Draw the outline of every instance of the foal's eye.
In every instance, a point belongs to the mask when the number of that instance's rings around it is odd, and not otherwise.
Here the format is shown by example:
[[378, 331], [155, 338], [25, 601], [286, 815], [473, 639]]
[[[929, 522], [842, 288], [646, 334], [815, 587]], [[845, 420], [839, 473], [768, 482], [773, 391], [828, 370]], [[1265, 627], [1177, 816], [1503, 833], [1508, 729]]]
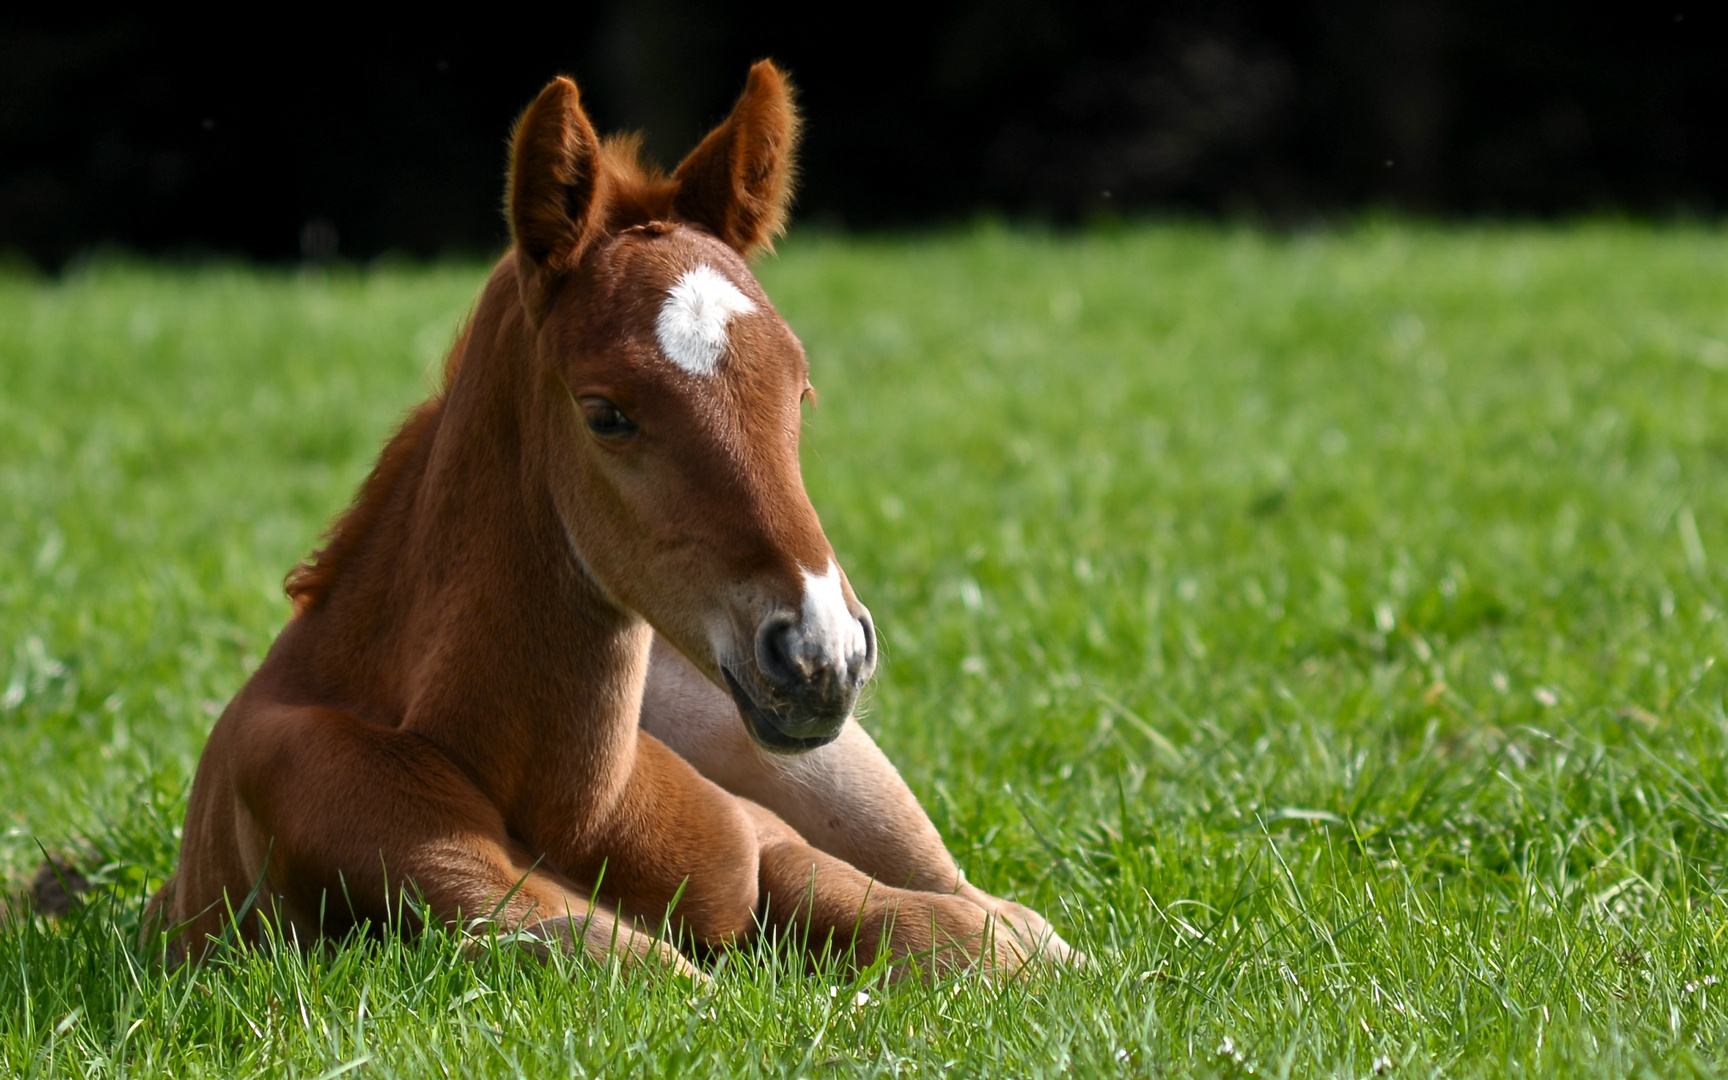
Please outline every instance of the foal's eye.
[[591, 431], [603, 437], [620, 438], [635, 434], [638, 426], [621, 410], [611, 402], [603, 398], [588, 397], [582, 399], [580, 403], [584, 419]]

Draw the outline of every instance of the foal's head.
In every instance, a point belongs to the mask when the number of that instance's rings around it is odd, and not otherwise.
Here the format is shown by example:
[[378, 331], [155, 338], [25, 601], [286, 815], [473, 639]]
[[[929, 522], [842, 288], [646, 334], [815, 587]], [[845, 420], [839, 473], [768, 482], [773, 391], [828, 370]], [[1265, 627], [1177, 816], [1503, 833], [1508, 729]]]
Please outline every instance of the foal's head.
[[876, 640], [869, 614], [855, 598], [803, 488], [798, 456], [801, 401], [810, 391], [804, 350], [749, 271], [743, 257], [766, 245], [784, 222], [798, 122], [782, 74], [766, 62], [757, 64], [733, 113], [667, 178], [642, 171], [629, 144], [598, 141], [570, 80], [554, 80], [523, 115], [514, 140], [509, 200], [518, 272], [544, 403], [528, 441], [541, 460], [573, 557], [612, 602], [644, 618], [735, 699], [752, 738], [769, 749], [796, 753], [835, 738], [875, 664]]

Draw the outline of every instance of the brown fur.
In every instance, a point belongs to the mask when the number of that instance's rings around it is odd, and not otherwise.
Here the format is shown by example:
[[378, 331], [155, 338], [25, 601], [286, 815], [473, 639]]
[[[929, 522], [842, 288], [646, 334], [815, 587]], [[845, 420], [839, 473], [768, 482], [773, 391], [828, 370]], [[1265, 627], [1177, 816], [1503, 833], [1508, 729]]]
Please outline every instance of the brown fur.
[[[769, 64], [757, 64], [734, 113], [667, 179], [639, 166], [631, 141], [598, 141], [569, 79], [554, 80], [516, 126], [507, 204], [516, 243], [496, 267], [448, 364], [446, 390], [412, 413], [318, 553], [288, 578], [296, 614], [213, 729], [193, 784], [177, 874], [152, 900], [146, 934], [167, 931], [171, 954], [198, 957], [227, 929], [253, 941], [269, 923], [297, 941], [389, 921], [409, 889], [443, 922], [523, 927], [550, 946], [689, 965], [654, 929], [669, 916], [676, 940], [715, 946], [750, 934], [759, 921], [873, 955], [879, 947], [924, 969], [970, 965], [1008, 971], [1057, 939], [966, 886], [908, 792], [901, 798], [840, 724], [875, 655], [868, 615], [839, 576], [851, 637], [797, 637], [799, 667], [765, 649], [803, 616], [808, 578], [834, 559], [798, 476], [797, 431], [807, 372], [802, 352], [740, 258], [769, 241], [785, 217], [797, 123], [785, 79]], [[888, 885], [812, 844], [768, 807], [720, 787], [639, 725], [655, 633], [709, 685], [729, 684], [759, 738], [840, 739], [853, 749], [816, 760], [863, 763], [888, 818], [857, 857], [896, 869], [893, 835], [908, 836], [917, 872]], [[724, 368], [699, 378], [671, 365], [654, 344], [654, 316], [680, 272], [701, 263], [726, 274], [757, 308], [732, 324]], [[609, 408], [635, 419], [635, 436], [606, 435]]]

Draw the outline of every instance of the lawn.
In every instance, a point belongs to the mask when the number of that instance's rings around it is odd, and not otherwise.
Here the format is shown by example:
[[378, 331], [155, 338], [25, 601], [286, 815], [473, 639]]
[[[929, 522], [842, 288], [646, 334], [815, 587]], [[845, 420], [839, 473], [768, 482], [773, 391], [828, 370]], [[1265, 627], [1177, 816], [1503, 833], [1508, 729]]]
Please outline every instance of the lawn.
[[0, 872], [18, 881], [52, 848], [77, 851], [103, 888], [73, 916], [0, 925], [0, 1075], [324, 1076], [1545, 1075], [1728, 1075], [1728, 445], [1728, 231], [1702, 226], [1447, 227], [1371, 222], [1312, 234], [1160, 225], [1060, 237], [988, 227], [913, 239], [794, 236], [758, 272], [809, 351], [821, 402], [807, 417], [805, 479], [843, 563], [882, 631], [884, 661], [864, 714], [975, 881], [1038, 906], [1096, 961], [1088, 970], [1000, 985], [967, 978], [890, 987], [757, 948], [727, 956], [711, 987], [575, 961], [542, 967], [501, 952], [470, 961], [445, 933], [313, 951], [236, 951], [191, 971], [163, 972], [132, 947], [143, 895], [171, 870], [185, 794], [206, 730], [288, 615], [279, 582], [349, 496], [396, 419], [426, 392], [486, 267], [389, 265], [308, 273], [98, 261], [57, 281], [0, 276]]

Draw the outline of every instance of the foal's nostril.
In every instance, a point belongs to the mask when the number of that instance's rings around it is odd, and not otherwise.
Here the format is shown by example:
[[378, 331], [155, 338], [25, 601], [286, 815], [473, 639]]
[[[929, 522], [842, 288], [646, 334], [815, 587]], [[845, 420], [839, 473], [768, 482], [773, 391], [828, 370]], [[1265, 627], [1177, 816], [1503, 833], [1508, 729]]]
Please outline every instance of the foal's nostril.
[[876, 633], [870, 613], [865, 609], [860, 614], [858, 619], [864, 639], [864, 652], [857, 665], [856, 673], [860, 681], [868, 678], [873, 671], [876, 663], [878, 646]]
[[799, 627], [791, 615], [776, 615], [764, 620], [758, 631], [755, 650], [759, 668], [768, 679], [783, 686], [795, 684], [803, 681], [807, 674], [801, 670], [798, 658]]

